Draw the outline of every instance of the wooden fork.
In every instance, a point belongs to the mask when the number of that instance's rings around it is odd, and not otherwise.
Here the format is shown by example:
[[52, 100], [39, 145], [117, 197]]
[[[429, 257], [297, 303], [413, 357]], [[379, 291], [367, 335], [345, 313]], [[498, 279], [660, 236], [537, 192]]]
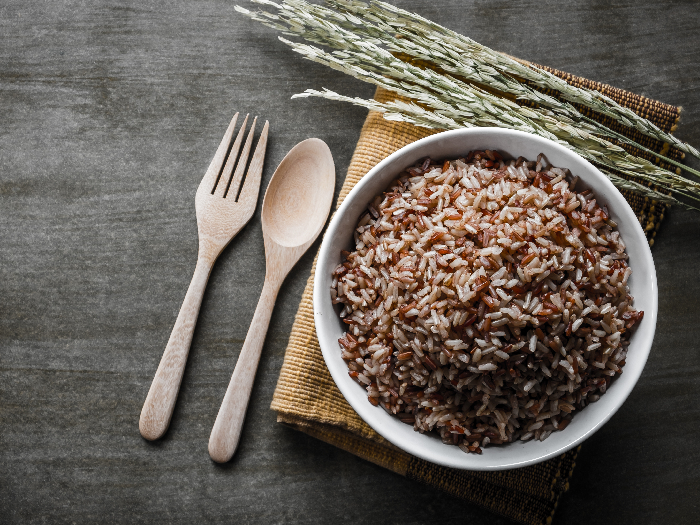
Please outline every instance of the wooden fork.
[[248, 118], [246, 117], [234, 142], [231, 144], [238, 116], [236, 112], [197, 191], [195, 202], [198, 229], [199, 249], [197, 262], [193, 277], [141, 412], [139, 426], [141, 435], [148, 440], [159, 439], [168, 428], [179, 389], [203, 295], [213, 264], [223, 249], [251, 218], [255, 209], [259, 191], [269, 125], [266, 121], [251, 161], [245, 180], [241, 186], [252, 142], [257, 118], [253, 121], [234, 174], [233, 170], [243, 137]]

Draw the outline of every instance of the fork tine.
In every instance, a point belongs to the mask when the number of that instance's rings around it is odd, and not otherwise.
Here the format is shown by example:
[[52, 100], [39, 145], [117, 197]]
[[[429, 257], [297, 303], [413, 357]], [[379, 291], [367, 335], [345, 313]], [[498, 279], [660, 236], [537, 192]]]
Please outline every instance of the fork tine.
[[224, 196], [228, 196], [235, 200], [238, 195], [239, 188], [244, 175], [247, 164], [248, 157], [252, 143], [257, 119], [257, 117], [255, 117], [251, 127], [235, 171], [228, 189]]
[[209, 192], [213, 189], [216, 183], [227, 154], [233, 135], [233, 134], [239, 113], [236, 112], [231, 121], [213, 158], [204, 176], [201, 184], [207, 187]]
[[246, 115], [235, 141], [231, 148], [228, 158], [215, 187], [212, 187], [212, 193], [219, 198], [224, 196], [230, 180], [231, 174], [236, 163], [236, 160], [245, 130], [248, 118], [249, 115]]
[[265, 121], [265, 123], [252, 158], [247, 174], [238, 198], [238, 202], [244, 204], [251, 204], [255, 207], [260, 187], [263, 164], [265, 156], [269, 125], [269, 121]]

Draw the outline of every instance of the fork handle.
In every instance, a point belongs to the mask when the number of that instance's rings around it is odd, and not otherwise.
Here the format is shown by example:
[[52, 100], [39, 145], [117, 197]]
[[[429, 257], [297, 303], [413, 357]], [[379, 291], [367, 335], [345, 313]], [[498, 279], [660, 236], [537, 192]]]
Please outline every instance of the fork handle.
[[181, 382], [193, 334], [206, 285], [214, 262], [204, 258], [199, 258], [191, 282], [145, 401], [140, 417], [139, 427], [141, 435], [148, 440], [154, 440], [160, 438], [168, 428], [174, 408]]
[[249, 329], [210, 436], [208, 450], [212, 459], [217, 462], [224, 463], [230, 460], [237, 448], [263, 345], [278, 292], [281, 284], [274, 279], [266, 278], [264, 286]]

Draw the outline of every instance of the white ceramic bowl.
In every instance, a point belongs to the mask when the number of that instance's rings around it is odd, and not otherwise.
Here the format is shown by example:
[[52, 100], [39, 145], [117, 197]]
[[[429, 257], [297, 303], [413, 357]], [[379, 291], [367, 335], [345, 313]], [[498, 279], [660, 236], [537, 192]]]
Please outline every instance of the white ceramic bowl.
[[[497, 128], [476, 128], [443, 132], [418, 141], [397, 151], [372, 169], [349, 194], [334, 216], [325, 234], [316, 266], [314, 293], [315, 325], [325, 361], [332, 376], [345, 398], [365, 422], [386, 439], [407, 452], [431, 462], [453, 468], [475, 470], [500, 470], [526, 466], [552, 458], [578, 445], [605, 424], [624, 402], [640, 377], [652, 344], [657, 318], [657, 285], [654, 264], [646, 238], [631, 208], [617, 189], [591, 164], [573, 152], [548, 140], [527, 133]], [[587, 186], [593, 190], [599, 203], [606, 204], [626, 245], [633, 273], [629, 282], [635, 308], [644, 311], [644, 317], [632, 337], [623, 374], [615, 379], [606, 393], [575, 416], [565, 430], [553, 433], [544, 441], [519, 442], [485, 447], [481, 455], [463, 453], [458, 447], [443, 444], [437, 435], [420, 434], [385, 411], [368, 403], [366, 390], [349, 377], [346, 364], [341, 357], [338, 340], [343, 334], [345, 326], [340, 320], [330, 298], [331, 274], [341, 261], [341, 250], [353, 250], [353, 231], [371, 199], [385, 190], [398, 174], [426, 156], [436, 159], [453, 159], [465, 156], [470, 150], [483, 150], [489, 148], [515, 158], [522, 156], [533, 161], [542, 152], [554, 166], [568, 168], [581, 179], [577, 189]]]

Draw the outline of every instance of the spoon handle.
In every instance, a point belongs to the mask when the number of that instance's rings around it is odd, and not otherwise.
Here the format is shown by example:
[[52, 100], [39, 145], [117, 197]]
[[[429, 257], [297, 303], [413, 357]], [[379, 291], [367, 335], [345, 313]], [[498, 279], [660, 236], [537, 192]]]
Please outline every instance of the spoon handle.
[[211, 433], [208, 447], [211, 458], [216, 462], [224, 463], [230, 460], [237, 448], [261, 352], [279, 288], [279, 284], [266, 278], [260, 298], [244, 343]]
[[193, 277], [150, 388], [140, 416], [139, 427], [141, 435], [148, 440], [154, 440], [160, 438], [168, 428], [174, 408], [181, 382], [193, 334], [206, 285], [214, 262], [201, 257], [197, 262]]

